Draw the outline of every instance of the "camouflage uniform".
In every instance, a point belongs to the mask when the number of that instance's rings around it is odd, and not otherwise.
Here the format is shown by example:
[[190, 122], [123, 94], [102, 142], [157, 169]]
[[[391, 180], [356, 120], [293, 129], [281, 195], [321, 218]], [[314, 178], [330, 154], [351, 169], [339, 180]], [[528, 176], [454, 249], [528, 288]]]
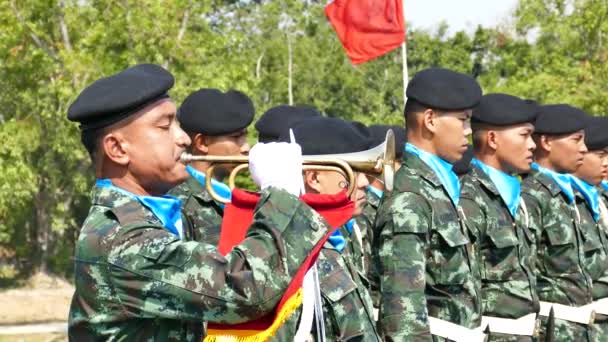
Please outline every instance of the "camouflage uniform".
[[359, 225], [359, 221], [355, 220], [349, 232], [345, 227], [343, 230], [343, 234], [345, 237], [346, 245], [349, 250], [345, 257], [349, 258], [362, 279], [366, 288], [369, 288], [369, 282], [367, 277], [367, 273], [369, 269], [367, 257], [371, 247], [368, 247], [369, 241], [367, 237], [367, 227]]
[[326, 223], [320, 216], [293, 196], [281, 190], [271, 189], [263, 191], [247, 239], [224, 258], [212, 245], [191, 241], [183, 241], [163, 227], [158, 219], [136, 199], [110, 188], [95, 187], [93, 194], [92, 206], [81, 230], [75, 252], [75, 292], [71, 305], [69, 319], [69, 339], [79, 341], [101, 340], [128, 341], [200, 341], [203, 334], [203, 320], [221, 323], [237, 323], [260, 317], [273, 309], [293, 276], [315, 244], [327, 231]]
[[[462, 184], [460, 204], [465, 214], [467, 226], [475, 237], [475, 249], [478, 256], [482, 296], [482, 311], [484, 315], [496, 317], [515, 319], [539, 311], [538, 297], [536, 291], [536, 280], [533, 274], [534, 266], [534, 235], [528, 228], [526, 224], [526, 213], [520, 205], [515, 221], [504, 203], [496, 186], [485, 172], [477, 166], [472, 166], [472, 170], [461, 179]], [[492, 334], [490, 340], [495, 341], [530, 341], [534, 339], [525, 336]]]
[[[608, 243], [607, 228], [603, 221], [596, 222], [593, 218], [592, 213], [588, 206], [583, 196], [580, 192], [576, 192], [576, 203], [580, 214], [582, 235], [584, 240], [585, 262], [585, 268], [592, 279], [593, 283], [592, 293], [594, 301], [608, 297]], [[597, 314], [594, 325], [595, 337], [595, 341], [608, 341], [608, 316]], [[597, 190], [601, 195], [601, 188]]]
[[431, 339], [428, 315], [470, 328], [479, 327], [481, 307], [479, 283], [473, 271], [475, 259], [468, 233], [462, 226], [458, 213], [437, 175], [419, 158], [407, 153], [403, 165], [395, 176], [394, 189], [390, 194], [385, 194], [376, 217], [375, 226], [378, 238], [374, 240], [373, 256], [379, 267], [381, 295], [379, 326], [380, 332], [387, 341], [415, 341]]
[[[580, 228], [576, 222], [575, 208], [570, 204], [557, 183], [548, 176], [536, 170], [531, 170], [530, 174], [525, 178], [522, 184], [522, 195], [527, 207], [531, 226], [535, 233], [537, 255], [536, 262], [537, 287], [539, 300], [574, 306], [582, 306], [588, 304], [592, 301], [591, 290], [591, 280], [589, 276], [584, 270], [584, 260], [583, 239]], [[586, 341], [591, 339], [591, 329], [586, 325], [570, 322], [556, 318], [554, 334], [556, 341]], [[546, 327], [547, 321], [543, 316], [543, 329], [541, 329], [541, 337], [547, 334]]]
[[372, 262], [372, 243], [374, 236], [373, 226], [375, 218], [381, 199], [373, 191], [366, 191], [366, 203], [363, 209], [362, 214], [355, 218], [355, 219], [363, 234], [363, 259], [366, 267], [363, 271], [366, 279], [368, 288], [372, 297], [374, 307], [378, 307], [380, 299], [378, 273], [376, 269], [376, 264]]
[[[350, 257], [348, 247], [341, 252], [327, 241], [321, 250], [317, 263], [317, 268], [321, 290], [323, 313], [324, 317], [326, 341], [380, 341], [373, 317], [373, 309], [371, 297]], [[290, 341], [297, 329], [301, 309], [289, 319], [274, 337], [272, 341]], [[313, 331], [312, 336], [316, 336], [316, 331], [313, 323]], [[342, 234], [347, 233], [342, 228]]]
[[364, 269], [365, 274], [369, 274], [371, 265], [371, 249], [373, 237], [373, 226], [376, 214], [381, 198], [371, 191], [366, 191], [366, 203], [362, 211], [361, 215], [357, 216], [355, 220], [360, 228], [362, 235], [363, 246], [362, 247], [362, 254], [365, 266]]
[[171, 190], [168, 194], [179, 198], [182, 202], [182, 212], [193, 228], [191, 236], [187, 236], [187, 240], [203, 242], [210, 244], [214, 246], [218, 246], [220, 236], [223, 213], [223, 208], [217, 203], [213, 199], [202, 184], [194, 178], [190, 176], [186, 181]]

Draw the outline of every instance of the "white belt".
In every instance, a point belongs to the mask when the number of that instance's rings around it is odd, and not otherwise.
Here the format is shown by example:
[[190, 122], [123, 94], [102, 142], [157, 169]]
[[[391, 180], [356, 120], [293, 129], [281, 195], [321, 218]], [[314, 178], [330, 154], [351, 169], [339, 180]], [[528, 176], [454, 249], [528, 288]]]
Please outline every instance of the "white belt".
[[428, 316], [431, 334], [458, 342], [482, 342], [486, 341], [486, 337], [481, 327], [471, 329], [448, 321]]
[[532, 313], [516, 319], [503, 318], [490, 316], [482, 316], [482, 321], [481, 326], [484, 327], [488, 326], [490, 332], [513, 335], [536, 336], [537, 334], [537, 324], [536, 313]]
[[548, 317], [550, 313], [552, 307], [554, 311], [554, 316], [559, 319], [565, 320], [582, 324], [589, 325], [593, 323], [595, 315], [595, 312], [593, 304], [586, 305], [581, 307], [575, 307], [556, 303], [546, 302], [540, 301], [540, 315], [543, 316]]
[[608, 298], [602, 298], [602, 299], [595, 301], [591, 304], [596, 313], [604, 315], [608, 315]]

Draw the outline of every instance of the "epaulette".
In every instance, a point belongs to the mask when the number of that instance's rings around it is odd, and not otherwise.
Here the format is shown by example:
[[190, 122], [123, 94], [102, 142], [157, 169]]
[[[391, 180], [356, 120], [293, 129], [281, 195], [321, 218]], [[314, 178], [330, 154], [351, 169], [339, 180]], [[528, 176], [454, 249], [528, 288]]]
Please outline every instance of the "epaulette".
[[120, 225], [123, 226], [130, 225], [135, 223], [148, 224], [152, 224], [157, 225], [158, 223], [152, 215], [148, 212], [144, 208], [138, 201], [133, 200], [125, 203], [116, 207], [109, 209], [116, 218]]
[[472, 172], [468, 172], [461, 180], [461, 187], [460, 198], [466, 198], [474, 201], [475, 193], [470, 192], [475, 190], [476, 185], [482, 185], [477, 175]]
[[561, 188], [551, 179], [545, 175], [539, 173], [538, 175], [534, 176], [534, 182], [536, 186], [536, 190], [540, 190], [544, 189], [548, 190], [552, 197], [556, 196], [561, 192]]

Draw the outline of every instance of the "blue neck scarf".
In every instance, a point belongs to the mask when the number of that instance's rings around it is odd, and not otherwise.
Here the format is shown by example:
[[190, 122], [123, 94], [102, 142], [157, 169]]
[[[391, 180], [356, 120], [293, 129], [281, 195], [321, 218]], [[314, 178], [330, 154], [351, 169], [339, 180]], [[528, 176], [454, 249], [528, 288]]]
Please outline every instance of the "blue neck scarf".
[[340, 229], [336, 229], [329, 237], [327, 241], [337, 250], [341, 253], [345, 247], [346, 242], [344, 237], [341, 232]]
[[497, 189], [503, 201], [507, 207], [512, 217], [515, 219], [517, 214], [518, 209], [520, 202], [520, 195], [521, 185], [518, 179], [501, 171], [491, 167], [476, 159], [472, 159], [471, 163], [479, 167], [491, 180]]
[[533, 162], [530, 166], [534, 169], [542, 173], [552, 179], [560, 188], [571, 204], [574, 203], [575, 196], [572, 187], [570, 179], [570, 175], [558, 173], [554, 171], [545, 168]]
[[[333, 233], [331, 234], [328, 240], [329, 243], [337, 250], [341, 253], [345, 247], [346, 243], [346, 241], [339, 228]], [[352, 234], [352, 230], [355, 223], [355, 219], [350, 219], [349, 221], [345, 223], [344, 227], [345, 227], [349, 234]]]
[[384, 192], [375, 188], [371, 186], [368, 186], [367, 189], [369, 191], [376, 195], [378, 198], [382, 198]]
[[98, 187], [111, 189], [132, 198], [137, 200], [157, 217], [162, 223], [165, 228], [182, 239], [183, 237], [181, 211], [181, 200], [173, 196], [165, 195], [160, 197], [152, 196], [139, 196], [117, 187], [113, 185], [110, 179], [97, 179], [95, 186]]
[[[214, 179], [212, 179], [211, 184], [214, 191], [221, 197], [227, 200], [231, 200], [231, 191], [229, 187], [225, 184]], [[186, 168], [189, 174], [201, 184], [204, 186], [206, 185], [206, 174], [198, 171], [189, 165]], [[225, 204], [216, 202], [223, 210]]]
[[353, 227], [355, 223], [355, 219], [351, 219], [344, 224], [346, 225], [344, 225], [347, 230], [349, 234], [352, 234]]
[[458, 177], [452, 170], [453, 165], [445, 161], [437, 156], [422, 150], [415, 146], [406, 142], [405, 151], [418, 157], [437, 175], [454, 205], [457, 206], [459, 201], [460, 189], [460, 185]]
[[603, 187], [605, 191], [608, 191], [608, 181], [603, 181], [600, 183], [602, 187]]
[[600, 219], [599, 198], [599, 194], [596, 188], [592, 185], [591, 185], [577, 177], [573, 175], [570, 176], [573, 188], [580, 192], [586, 200], [587, 205], [590, 209], [592, 213], [594, 221], [596, 222]]

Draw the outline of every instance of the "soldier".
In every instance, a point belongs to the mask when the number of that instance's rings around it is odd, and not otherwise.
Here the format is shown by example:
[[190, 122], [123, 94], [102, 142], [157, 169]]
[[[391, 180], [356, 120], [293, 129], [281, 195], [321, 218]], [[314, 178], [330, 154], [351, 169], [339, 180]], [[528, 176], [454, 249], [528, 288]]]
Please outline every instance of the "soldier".
[[[321, 117], [321, 115], [314, 107], [308, 106], [293, 106], [281, 105], [272, 108], [265, 112], [260, 119], [256, 122], [255, 126], [258, 131], [260, 142], [267, 142], [278, 141], [279, 136], [283, 135], [287, 136], [289, 129], [301, 121], [310, 118]], [[359, 221], [350, 224], [350, 234], [352, 238], [346, 240], [350, 251], [348, 254], [359, 271], [363, 281], [367, 288], [369, 283], [364, 270], [365, 259], [364, 258], [364, 245], [367, 241], [366, 232], [359, 227]], [[369, 137], [370, 133], [365, 125], [359, 122], [353, 121], [349, 121], [361, 136]]]
[[[608, 119], [604, 117], [588, 117], [585, 129], [585, 141], [588, 151], [584, 156], [583, 163], [572, 175], [572, 184], [575, 191], [575, 199], [580, 219], [585, 257], [584, 265], [587, 272], [591, 276], [593, 286], [592, 291], [596, 313], [594, 324], [595, 341], [608, 341], [608, 298], [608, 258], [608, 222], [600, 219], [602, 212], [600, 202], [600, 195], [597, 188], [607, 171], [608, 165], [608, 154], [606, 150], [608, 146]], [[597, 302], [604, 299], [603, 303]]]
[[[366, 203], [363, 209], [362, 214], [355, 218], [356, 222], [361, 229], [362, 235], [363, 264], [362, 271], [369, 283], [368, 287], [370, 290], [374, 303], [374, 307], [378, 309], [380, 298], [378, 272], [374, 269], [375, 265], [372, 262], [372, 241], [374, 236], [373, 225], [380, 202], [384, 194], [385, 189], [383, 181], [374, 175], [368, 175], [367, 177], [370, 184], [367, 188], [366, 195]], [[400, 166], [405, 144], [405, 128], [394, 125], [373, 125], [368, 128], [370, 136], [374, 141], [373, 145], [378, 145], [384, 142], [388, 129], [392, 130], [394, 134], [396, 150], [395, 151], [395, 168], [397, 171]]]
[[407, 141], [403, 163], [395, 177], [393, 191], [385, 195], [376, 215], [375, 230], [378, 234], [374, 242], [373, 257], [379, 263], [381, 299], [379, 325], [386, 341], [411, 341], [444, 339], [474, 341], [484, 339], [484, 334], [479, 330], [481, 309], [479, 282], [473, 271], [475, 259], [469, 234], [459, 218], [458, 207], [460, 190], [458, 177], [452, 172], [450, 163], [459, 160], [467, 149], [470, 124], [471, 108], [478, 104], [481, 97], [481, 88], [473, 78], [450, 70], [434, 68], [418, 72], [409, 83], [407, 90], [408, 99], [404, 111], [406, 123]]
[[[325, 329], [325, 341], [380, 341], [376, 330], [371, 297], [362, 277], [354, 264], [348, 239], [352, 239], [352, 229], [353, 220], [334, 233], [324, 245], [317, 261]], [[303, 120], [294, 126], [293, 131], [296, 140], [302, 147], [303, 155], [336, 154], [364, 151], [370, 148], [374, 141], [365, 137], [351, 124], [340, 119], [319, 117]], [[305, 193], [328, 194], [336, 194], [348, 188], [350, 182], [342, 174], [334, 171], [307, 170], [303, 173]], [[369, 183], [363, 173], [357, 173], [356, 178], [356, 187], [350, 198], [355, 204], [353, 217], [360, 215], [365, 204], [365, 190]], [[289, 133], [285, 132], [280, 138], [284, 141], [290, 141]], [[283, 331], [279, 336], [287, 334]], [[288, 340], [279, 338], [278, 341]]]
[[[178, 111], [177, 118], [181, 127], [188, 135], [192, 142], [187, 151], [194, 155], [235, 156], [248, 154], [249, 148], [247, 141], [247, 128], [253, 119], [254, 115], [254, 107], [251, 101], [245, 94], [233, 90], [223, 93], [216, 89], [201, 89], [187, 96]], [[193, 229], [188, 239], [203, 242], [217, 246], [219, 241], [224, 205], [213, 200], [205, 187], [206, 173], [209, 163], [200, 161], [192, 163], [186, 167], [189, 176], [187, 180], [168, 192], [182, 201], [182, 210], [184, 215], [190, 222]], [[234, 166], [219, 164], [213, 175], [219, 179], [212, 179], [211, 183], [216, 193], [229, 200], [231, 191], [225, 184], [218, 181], [230, 173]]]
[[526, 209], [521, 203], [520, 182], [516, 175], [529, 172], [535, 146], [532, 138], [533, 124], [538, 112], [538, 107], [527, 103], [523, 100], [506, 94], [490, 94], [482, 97], [480, 104], [473, 109], [472, 119], [474, 158], [471, 163], [471, 169], [461, 180], [460, 204], [465, 214], [467, 226], [475, 237], [474, 247], [477, 253], [481, 281], [482, 307], [482, 326], [487, 328], [491, 341], [533, 341], [537, 333], [536, 317], [539, 307], [534, 271], [534, 235], [528, 227], [529, 222]]
[[[591, 289], [591, 279], [584, 269], [584, 245], [574, 203], [575, 197], [571, 186], [569, 173], [575, 172], [582, 163], [584, 155], [587, 151], [584, 142], [585, 113], [577, 108], [562, 104], [541, 106], [535, 125], [534, 139], [536, 147], [531, 171], [522, 182], [522, 194], [530, 220], [530, 226], [535, 233], [536, 249], [536, 274], [542, 324], [541, 333], [541, 340], [552, 335], [556, 341], [586, 341], [591, 339], [589, 325], [592, 321], [592, 310], [582, 307], [592, 302]], [[555, 323], [547, 319], [552, 309], [554, 313]], [[547, 326], [554, 326], [554, 331], [547, 330]]]
[[[94, 161], [95, 175], [98, 179], [92, 195], [92, 206], [81, 230], [75, 249], [75, 291], [70, 308], [69, 323], [69, 340], [159, 340], [200, 341], [204, 332], [203, 321], [234, 323], [250, 320], [268, 313], [274, 308], [295, 273], [314, 246], [327, 232], [325, 221], [296, 197], [301, 183], [301, 150], [296, 144], [259, 145], [256, 158], [250, 158], [251, 165], [256, 167], [263, 190], [247, 239], [224, 257], [210, 244], [184, 240], [179, 199], [162, 195], [188, 177], [185, 166], [178, 160], [191, 141], [177, 123], [175, 106], [167, 93], [174, 83], [173, 75], [158, 65], [145, 64], [132, 67], [110, 77], [99, 79], [82, 91], [68, 111], [68, 119], [80, 123], [82, 141]], [[280, 157], [270, 163], [259, 162], [269, 155]]]
[[[356, 215], [348, 224], [348, 237], [346, 242], [349, 252], [342, 255], [350, 257], [365, 287], [370, 291], [370, 285], [368, 275], [367, 273], [369, 269], [369, 252], [371, 248], [371, 237], [368, 233], [368, 226], [364, 225], [362, 221], [358, 220], [363, 216], [363, 213]], [[366, 125], [361, 122], [352, 120], [354, 121], [347, 121], [345, 122], [351, 124], [358, 134], [359, 138], [371, 141], [373, 139], [370, 131]], [[382, 143], [384, 139], [381, 141], [374, 141], [370, 147], [374, 147]], [[367, 204], [366, 201], [361, 209], [362, 211]], [[368, 181], [367, 184], [369, 184], [369, 179], [367, 176]]]

